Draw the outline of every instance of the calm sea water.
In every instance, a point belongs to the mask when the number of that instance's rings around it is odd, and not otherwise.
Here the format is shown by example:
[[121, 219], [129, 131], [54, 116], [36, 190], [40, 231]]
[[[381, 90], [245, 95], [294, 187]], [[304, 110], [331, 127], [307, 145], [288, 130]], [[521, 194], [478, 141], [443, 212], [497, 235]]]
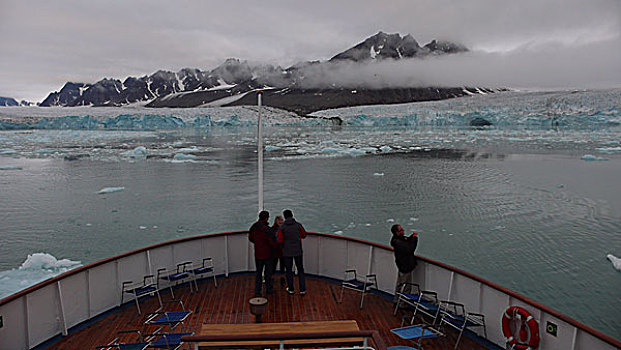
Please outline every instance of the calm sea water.
[[[608, 130], [604, 132], [547, 130], [508, 135], [496, 130], [421, 130], [406, 128], [295, 128], [267, 129], [265, 161], [265, 206], [273, 215], [289, 207], [309, 231], [343, 234], [388, 245], [391, 225], [398, 222], [408, 230], [420, 233], [419, 254], [463, 269], [521, 293], [615, 337], [621, 339], [621, 272], [614, 269], [606, 254], [621, 256], [621, 152], [617, 152], [620, 132]], [[0, 137], [0, 216], [0, 277], [3, 287], [0, 296], [26, 286], [29, 278], [23, 264], [29, 254], [43, 252], [54, 257], [87, 263], [157, 242], [204, 233], [247, 229], [256, 218], [257, 202], [256, 152], [253, 130], [229, 130], [223, 133], [173, 132], [64, 132], [53, 131], [1, 132]], [[361, 143], [371, 148], [390, 145], [391, 149], [357, 156], [335, 153], [334, 148]], [[116, 156], [134, 151], [137, 146], [147, 147], [149, 158]], [[121, 192], [96, 194], [104, 187], [125, 187]], [[599, 161], [583, 160], [584, 154], [595, 154]], [[170, 161], [176, 153], [193, 155]], [[320, 145], [320, 152], [307, 152], [314, 145]], [[594, 153], [608, 146], [608, 154]], [[76, 153], [89, 155], [81, 157], [65, 158]]]

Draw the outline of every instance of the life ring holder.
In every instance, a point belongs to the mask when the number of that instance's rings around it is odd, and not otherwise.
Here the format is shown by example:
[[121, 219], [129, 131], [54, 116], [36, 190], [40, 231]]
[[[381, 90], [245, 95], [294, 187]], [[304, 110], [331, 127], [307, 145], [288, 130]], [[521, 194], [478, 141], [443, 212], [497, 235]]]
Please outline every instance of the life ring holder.
[[[538, 348], [540, 342], [539, 327], [538, 323], [530, 313], [521, 307], [515, 306], [511, 306], [503, 313], [502, 320], [502, 329], [504, 337], [507, 338], [508, 349], [523, 350], [534, 350]], [[511, 330], [510, 324], [512, 320], [517, 318], [518, 316], [521, 321], [518, 337], [515, 337]]]

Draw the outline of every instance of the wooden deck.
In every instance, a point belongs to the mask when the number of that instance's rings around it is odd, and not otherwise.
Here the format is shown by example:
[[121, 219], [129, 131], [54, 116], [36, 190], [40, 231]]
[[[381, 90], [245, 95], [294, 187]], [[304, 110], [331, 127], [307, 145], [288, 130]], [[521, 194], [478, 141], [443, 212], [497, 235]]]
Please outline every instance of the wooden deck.
[[[278, 322], [347, 320], [356, 320], [361, 330], [378, 330], [385, 346], [402, 345], [413, 345], [410, 341], [401, 339], [390, 332], [390, 329], [399, 327], [404, 310], [393, 316], [393, 300], [374, 294], [365, 296], [364, 308], [359, 310], [360, 294], [346, 289], [343, 303], [337, 302], [341, 290], [339, 284], [319, 278], [307, 277], [307, 296], [289, 295], [279, 283], [279, 277], [275, 277], [275, 293], [266, 296], [268, 300], [268, 311], [263, 317], [263, 322], [269, 323]], [[187, 329], [198, 334], [202, 324], [231, 324], [254, 323], [254, 316], [250, 313], [248, 300], [253, 297], [254, 275], [238, 275], [230, 278], [218, 278], [218, 288], [214, 287], [213, 280], [204, 280], [199, 283], [199, 292], [191, 292], [187, 284], [174, 289], [175, 297], [182, 300], [186, 308], [193, 312], [185, 323]], [[155, 296], [141, 300], [142, 316], [138, 315], [134, 303], [128, 304], [79, 330], [74, 331], [53, 344], [48, 344], [48, 349], [95, 349], [96, 346], [110, 343], [121, 330], [136, 329], [148, 332], [157, 329], [153, 326], [144, 326], [144, 313], [155, 311], [159, 305]], [[452, 349], [458, 333], [445, 327], [446, 337], [438, 339], [424, 340], [423, 345], [426, 350]], [[484, 346], [467, 337], [463, 337], [458, 348], [462, 350], [487, 349]], [[161, 297], [165, 300], [170, 299], [170, 293], [163, 289]]]

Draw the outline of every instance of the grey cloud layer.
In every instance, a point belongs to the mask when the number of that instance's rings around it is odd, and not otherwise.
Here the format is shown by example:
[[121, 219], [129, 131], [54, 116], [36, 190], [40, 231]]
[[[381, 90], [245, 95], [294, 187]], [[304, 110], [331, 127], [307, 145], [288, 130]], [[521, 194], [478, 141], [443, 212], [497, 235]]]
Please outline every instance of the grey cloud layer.
[[[158, 69], [177, 70], [184, 67], [211, 69], [228, 57], [259, 61], [286, 66], [301, 60], [325, 60], [380, 30], [390, 33], [412, 34], [421, 44], [435, 38], [460, 42], [475, 50], [470, 55], [412, 64], [406, 74], [393, 64], [382, 64], [383, 84], [400, 84], [404, 76], [424, 83], [451, 84], [458, 81], [509, 86], [571, 86], [582, 87], [600, 84], [603, 80], [621, 86], [619, 51], [621, 42], [621, 0], [529, 0], [508, 2], [492, 0], [398, 0], [387, 3], [375, 1], [324, 1], [302, 2], [280, 1], [122, 1], [97, 0], [56, 2], [5, 0], [0, 4], [0, 34], [8, 39], [0, 54], [0, 94], [40, 101], [49, 91], [59, 89], [65, 81], [93, 82], [104, 77], [121, 78], [149, 74]], [[344, 68], [342, 79], [349, 79], [348, 68]], [[377, 73], [369, 71], [370, 78]]]

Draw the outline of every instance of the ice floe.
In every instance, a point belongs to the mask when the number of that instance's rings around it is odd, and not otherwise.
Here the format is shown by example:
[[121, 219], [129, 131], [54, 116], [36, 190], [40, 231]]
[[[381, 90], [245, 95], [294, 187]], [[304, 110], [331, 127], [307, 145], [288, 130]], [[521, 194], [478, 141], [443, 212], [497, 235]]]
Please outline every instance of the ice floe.
[[585, 161], [593, 162], [598, 161], [608, 161], [609, 159], [592, 155], [591, 154], [587, 154], [581, 157], [581, 159]]
[[99, 191], [98, 190], [97, 194], [107, 194], [111, 193], [120, 192], [125, 190], [125, 187], [107, 187], [103, 188]]
[[8, 295], [32, 285], [81, 265], [81, 262], [68, 259], [56, 259], [53, 255], [46, 253], [35, 253], [28, 255], [25, 261], [17, 268], [0, 272], [0, 298]]
[[612, 263], [614, 268], [620, 271], [621, 271], [621, 258], [619, 258], [611, 254], [609, 254], [605, 257]]

